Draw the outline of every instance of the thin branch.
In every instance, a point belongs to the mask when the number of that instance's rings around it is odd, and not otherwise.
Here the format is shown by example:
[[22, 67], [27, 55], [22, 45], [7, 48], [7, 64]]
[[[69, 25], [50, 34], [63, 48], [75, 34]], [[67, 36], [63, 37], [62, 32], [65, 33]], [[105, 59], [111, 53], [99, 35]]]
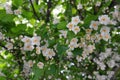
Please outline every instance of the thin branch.
[[71, 5], [76, 9], [81, 19], [85, 18], [82, 16], [82, 14], [81, 10], [79, 10], [77, 9], [76, 0], [70, 0]]
[[34, 5], [33, 6], [32, 0], [29, 0], [33, 10], [33, 12], [37, 19], [37, 20], [41, 21], [40, 20], [35, 10]]
[[50, 20], [50, 16], [51, 10], [50, 12], [51, 5], [51, 3], [52, 5], [51, 0], [49, 0], [47, 3], [47, 11], [46, 18], [46, 22], [47, 24]]

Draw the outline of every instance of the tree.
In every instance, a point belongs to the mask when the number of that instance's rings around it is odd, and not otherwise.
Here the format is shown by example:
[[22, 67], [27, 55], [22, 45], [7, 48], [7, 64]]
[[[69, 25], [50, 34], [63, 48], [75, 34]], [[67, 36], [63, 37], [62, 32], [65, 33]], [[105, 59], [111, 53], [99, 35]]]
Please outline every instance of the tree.
[[119, 80], [120, 70], [120, 31], [120, 0], [1, 0], [0, 3], [0, 71], [0, 80], [58, 80]]

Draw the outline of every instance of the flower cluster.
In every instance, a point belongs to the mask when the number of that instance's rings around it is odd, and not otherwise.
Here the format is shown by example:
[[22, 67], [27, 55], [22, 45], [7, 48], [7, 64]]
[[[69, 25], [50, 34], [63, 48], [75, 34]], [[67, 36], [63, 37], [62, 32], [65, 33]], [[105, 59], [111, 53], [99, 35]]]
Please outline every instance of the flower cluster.
[[7, 14], [11, 14], [20, 15], [21, 13], [21, 12], [20, 8], [13, 11], [12, 8], [12, 1], [8, 1], [10, 2], [6, 2], [5, 6], [4, 6]]
[[74, 16], [76, 17], [72, 17], [72, 21], [71, 22], [67, 24], [67, 28], [71, 31], [73, 31], [76, 35], [80, 30], [79, 26], [77, 26], [80, 22], [79, 16]]

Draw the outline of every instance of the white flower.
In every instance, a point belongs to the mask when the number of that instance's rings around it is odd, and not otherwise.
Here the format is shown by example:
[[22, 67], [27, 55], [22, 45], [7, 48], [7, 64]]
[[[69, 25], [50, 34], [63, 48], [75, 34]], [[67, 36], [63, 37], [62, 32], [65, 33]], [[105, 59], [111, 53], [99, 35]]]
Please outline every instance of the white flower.
[[26, 44], [31, 44], [31, 38], [26, 36], [22, 39], [22, 43], [23, 42]]
[[34, 61], [30, 60], [28, 62], [29, 67], [32, 67], [33, 66], [33, 62]]
[[76, 17], [72, 17], [72, 22], [74, 25], [78, 25], [76, 24], [80, 23], [80, 21], [79, 16], [74, 16]]
[[13, 44], [8, 42], [5, 46], [8, 50], [14, 49], [13, 48]]
[[0, 40], [2, 40], [4, 36], [3, 35], [0, 31]]
[[113, 54], [112, 59], [116, 61], [120, 61], [120, 55], [116, 53], [114, 53], [114, 56]]
[[82, 61], [82, 57], [81, 56], [77, 56], [76, 59], [79, 63], [80, 62]]
[[17, 9], [18, 10], [14, 10], [14, 14], [16, 15], [20, 15], [21, 14], [21, 10]]
[[44, 54], [46, 54], [45, 57], [48, 58], [53, 58], [51, 57], [55, 56], [55, 51], [54, 53], [53, 49], [47, 49], [46, 53]]
[[69, 47], [72, 51], [73, 49], [78, 47], [78, 43], [77, 45], [78, 39], [77, 38], [73, 38], [70, 42]]
[[37, 47], [36, 48], [36, 54], [40, 54], [41, 52], [40, 53], [41, 48], [39, 46]]
[[77, 27], [72, 28], [72, 30], [76, 35], [80, 30], [79, 26], [75, 26]]
[[67, 53], [67, 58], [69, 58], [69, 59], [73, 57], [73, 53], [69, 51], [65, 52]]
[[0, 71], [0, 78], [2, 76], [6, 77], [6, 75]]
[[93, 29], [86, 29], [86, 32], [87, 34], [91, 34], [92, 30]]
[[64, 38], [67, 38], [67, 31], [62, 30], [58, 31], [62, 34], [59, 35], [61, 39], [62, 35]]
[[116, 65], [115, 61], [111, 59], [111, 61], [110, 59], [107, 63], [108, 67], [112, 68]]
[[73, 38], [70, 42], [70, 44], [74, 44], [78, 42], [78, 39], [77, 38]]
[[88, 53], [92, 53], [94, 51], [95, 47], [94, 45], [88, 45], [87, 50], [90, 52]]
[[107, 71], [108, 77], [110, 79], [111, 79], [115, 72], [113, 71]]
[[40, 43], [41, 37], [37, 36], [33, 36], [35, 37], [32, 37], [31, 42], [32, 40], [32, 45], [40, 45]]
[[101, 70], [105, 70], [106, 66], [103, 62], [101, 62], [98, 64]]
[[56, 24], [60, 22], [60, 20], [56, 18], [53, 19], [53, 24]]
[[101, 4], [100, 0], [99, 2], [98, 0], [95, 5], [96, 6], [100, 6]]
[[79, 10], [83, 8], [82, 4], [80, 2], [77, 6], [78, 11]]
[[111, 38], [110, 34], [104, 34], [103, 39], [103, 40], [107, 41]]
[[6, 4], [4, 6], [7, 14], [13, 14], [13, 12], [11, 8], [12, 6], [11, 7], [12, 2], [10, 1], [8, 2], [6, 2]]
[[110, 28], [106, 26], [103, 26], [100, 31], [102, 36], [104, 36], [104, 35], [109, 33], [110, 32]]
[[12, 9], [6, 9], [6, 13], [9, 14], [13, 14], [13, 13]]
[[111, 20], [110, 19], [110, 24], [115, 25], [117, 24], [117, 21]]
[[47, 46], [42, 46], [41, 48], [43, 56], [46, 56]]
[[106, 80], [107, 78], [107, 76], [103, 75], [96, 75], [96, 80]]
[[98, 16], [100, 17], [98, 18], [100, 23], [106, 25], [110, 23], [110, 17], [109, 19], [108, 15], [100, 15], [102, 16]]
[[98, 30], [98, 28], [99, 22], [97, 21], [91, 21], [90, 28], [95, 29], [93, 30]]
[[24, 24], [28, 23], [28, 21], [25, 17], [23, 20], [22, 18], [22, 24]]
[[38, 62], [37, 65], [40, 69], [43, 69], [44, 65], [42, 62]]
[[70, 23], [67, 24], [67, 27], [70, 31], [74, 28], [74, 24], [70, 22]]
[[24, 50], [27, 51], [32, 51], [34, 48], [34, 46], [30, 44], [25, 44], [24, 46]]

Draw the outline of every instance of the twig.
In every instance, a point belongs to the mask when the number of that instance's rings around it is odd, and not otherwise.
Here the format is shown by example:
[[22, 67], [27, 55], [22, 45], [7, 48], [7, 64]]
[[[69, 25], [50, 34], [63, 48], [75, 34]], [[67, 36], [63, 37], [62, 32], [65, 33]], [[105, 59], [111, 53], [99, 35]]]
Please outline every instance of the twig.
[[50, 20], [50, 16], [51, 10], [50, 12], [51, 5], [51, 3], [52, 5], [51, 0], [49, 0], [47, 3], [47, 11], [46, 18], [46, 22], [47, 24]]
[[29, 0], [33, 10], [33, 12], [37, 19], [37, 20], [41, 21], [40, 20], [35, 10], [34, 5], [33, 6], [32, 0]]
[[75, 0], [70, 0], [71, 5], [76, 9], [81, 19], [84, 19], [83, 15], [82, 17], [82, 12], [81, 11], [77, 9], [77, 6], [75, 2], [77, 1]]

